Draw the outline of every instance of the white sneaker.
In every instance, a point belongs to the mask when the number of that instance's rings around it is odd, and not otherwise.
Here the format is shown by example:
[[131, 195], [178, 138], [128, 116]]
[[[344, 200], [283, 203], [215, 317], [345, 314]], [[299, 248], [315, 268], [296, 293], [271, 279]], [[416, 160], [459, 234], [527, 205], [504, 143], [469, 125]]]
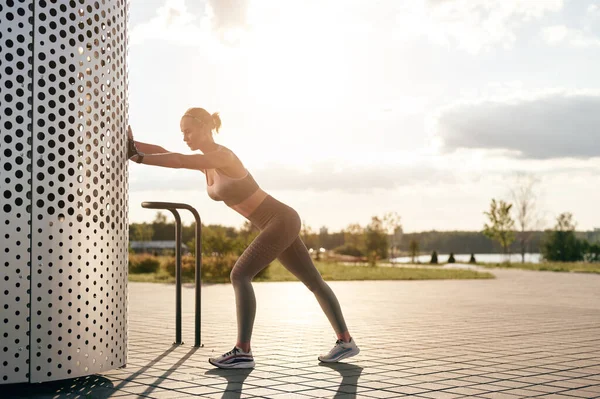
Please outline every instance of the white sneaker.
[[333, 349], [327, 354], [322, 355], [318, 357], [319, 361], [328, 363], [337, 362], [343, 359], [354, 356], [359, 354], [360, 350], [357, 346], [352, 338], [347, 343], [342, 340], [337, 340], [335, 345]]
[[251, 351], [246, 353], [236, 346], [230, 351], [216, 358], [209, 358], [209, 363], [217, 367], [225, 369], [240, 368], [253, 368], [255, 365], [254, 359]]

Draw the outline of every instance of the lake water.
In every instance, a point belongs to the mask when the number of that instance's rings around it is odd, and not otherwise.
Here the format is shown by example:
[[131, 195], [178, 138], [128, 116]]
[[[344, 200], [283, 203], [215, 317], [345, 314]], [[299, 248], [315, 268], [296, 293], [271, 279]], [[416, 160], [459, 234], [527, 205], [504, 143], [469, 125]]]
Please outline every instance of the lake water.
[[[483, 263], [500, 263], [505, 262], [510, 259], [510, 262], [515, 263], [519, 263], [522, 259], [520, 254], [511, 254], [509, 257], [502, 254], [475, 254], [476, 261]], [[529, 263], [540, 263], [541, 259], [541, 254], [537, 253], [527, 253], [525, 256], [525, 261]], [[461, 263], [468, 263], [472, 254], [455, 254], [455, 261]], [[415, 258], [415, 261], [422, 263], [429, 263], [431, 259], [431, 254], [421, 255]], [[394, 259], [394, 263], [412, 263], [412, 257], [399, 257]], [[450, 254], [438, 254], [438, 263], [446, 263]]]

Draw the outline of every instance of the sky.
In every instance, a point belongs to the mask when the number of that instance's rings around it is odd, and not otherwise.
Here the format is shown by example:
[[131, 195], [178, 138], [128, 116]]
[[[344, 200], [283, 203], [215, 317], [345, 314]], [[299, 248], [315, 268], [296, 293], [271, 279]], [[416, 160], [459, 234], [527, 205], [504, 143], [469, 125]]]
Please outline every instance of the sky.
[[[571, 211], [580, 231], [600, 227], [600, 0], [289, 0], [130, 0], [128, 67], [129, 89], [129, 118], [136, 140], [158, 144], [172, 152], [189, 153], [179, 129], [179, 119], [189, 106], [220, 113], [223, 125], [215, 140], [235, 152], [265, 191], [296, 209], [307, 226], [338, 231], [355, 222], [367, 226], [372, 217], [397, 212], [405, 232], [463, 230], [482, 230], [491, 198], [509, 200], [521, 174], [536, 179], [537, 210], [541, 217], [540, 228], [550, 228], [558, 214]], [[204, 175], [198, 171], [161, 168], [129, 163], [129, 222], [153, 221], [156, 212], [140, 208], [143, 201], [187, 202], [199, 210], [203, 223], [240, 227], [245, 218], [207, 196]], [[181, 215], [186, 224], [193, 219], [187, 213]]]

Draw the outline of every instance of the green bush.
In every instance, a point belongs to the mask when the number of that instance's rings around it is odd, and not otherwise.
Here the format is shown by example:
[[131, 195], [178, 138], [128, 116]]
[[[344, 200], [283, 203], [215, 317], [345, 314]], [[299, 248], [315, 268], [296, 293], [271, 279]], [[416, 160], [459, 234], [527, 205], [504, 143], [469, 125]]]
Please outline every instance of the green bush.
[[584, 254], [584, 261], [592, 263], [596, 262], [600, 262], [600, 243], [593, 243], [593, 244], [586, 241], [584, 247], [585, 245]]
[[[190, 255], [185, 255], [181, 257], [181, 262], [182, 272], [181, 270], [182, 279], [189, 280], [193, 280], [195, 276], [195, 257]], [[175, 272], [176, 260], [174, 256], [170, 256], [165, 262], [164, 267], [168, 274], [175, 277]]]
[[[234, 253], [221, 256], [202, 256], [201, 277], [202, 281], [211, 282], [230, 282], [230, 274], [238, 258]], [[193, 281], [195, 277], [195, 258], [190, 255], [186, 256], [182, 256], [181, 262], [182, 270], [182, 279], [188, 281]], [[175, 276], [175, 257], [171, 257], [166, 262], [164, 267], [171, 276]], [[268, 271], [267, 267], [257, 274], [256, 278], [263, 278], [267, 276]]]
[[469, 261], [470, 264], [476, 264], [476, 259], [474, 254], [472, 252], [471, 257]]
[[456, 263], [456, 261], [453, 253], [450, 253], [447, 263]]
[[160, 266], [160, 261], [155, 257], [150, 255], [144, 254], [137, 255], [133, 254], [129, 254], [129, 272], [133, 274], [148, 273], [154, 273], [158, 271]]
[[239, 257], [233, 254], [226, 254], [228, 255], [218, 256], [203, 257], [202, 266], [202, 278], [211, 281], [219, 281], [226, 282], [230, 280], [230, 274], [238, 258]]
[[334, 250], [333, 251], [338, 254], [359, 257], [364, 256], [364, 252], [359, 248], [351, 244], [345, 244], [334, 248]]

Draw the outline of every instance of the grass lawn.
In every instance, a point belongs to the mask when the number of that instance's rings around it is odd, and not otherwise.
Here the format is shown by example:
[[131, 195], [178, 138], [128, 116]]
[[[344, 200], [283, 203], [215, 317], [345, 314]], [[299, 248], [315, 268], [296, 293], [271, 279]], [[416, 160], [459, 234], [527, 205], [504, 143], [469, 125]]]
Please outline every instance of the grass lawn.
[[[318, 270], [326, 281], [361, 280], [418, 280], [441, 279], [489, 279], [494, 277], [491, 273], [468, 270], [433, 268], [372, 267], [364, 266], [347, 266], [333, 263], [315, 262]], [[296, 277], [286, 270], [279, 262], [275, 261], [269, 267], [267, 275], [261, 278], [255, 278], [254, 281], [267, 281], [271, 282], [288, 281], [297, 281]], [[157, 273], [137, 274], [129, 273], [129, 281], [146, 282], [174, 283], [175, 279], [161, 268]], [[183, 279], [184, 282], [193, 282], [193, 279]], [[205, 281], [209, 283], [224, 281]]]
[[489, 268], [503, 268], [518, 269], [540, 271], [568, 272], [591, 273], [600, 274], [600, 263], [579, 263], [573, 262], [575, 263], [506, 263], [494, 264], [478, 263], [478, 266]]

